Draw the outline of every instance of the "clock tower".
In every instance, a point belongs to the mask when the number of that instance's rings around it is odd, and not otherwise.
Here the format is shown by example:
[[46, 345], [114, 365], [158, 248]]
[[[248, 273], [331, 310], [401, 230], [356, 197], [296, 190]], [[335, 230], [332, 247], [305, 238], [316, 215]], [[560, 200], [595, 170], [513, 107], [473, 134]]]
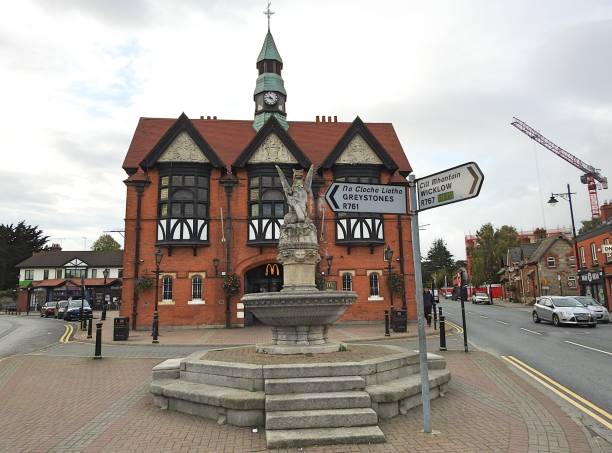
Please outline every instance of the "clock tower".
[[262, 127], [271, 116], [274, 116], [279, 123], [286, 129], [288, 129], [288, 124], [286, 118], [286, 99], [287, 95], [284, 87], [284, 83], [281, 74], [283, 63], [269, 28], [257, 61], [258, 76], [254, 92], [255, 110], [255, 115], [253, 124], [253, 128], [257, 131]]

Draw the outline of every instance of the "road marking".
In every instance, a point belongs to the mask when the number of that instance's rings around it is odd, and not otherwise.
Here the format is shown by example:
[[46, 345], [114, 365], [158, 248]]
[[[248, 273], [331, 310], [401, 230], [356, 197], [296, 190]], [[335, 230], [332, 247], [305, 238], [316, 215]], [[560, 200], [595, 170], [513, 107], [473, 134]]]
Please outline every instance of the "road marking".
[[584, 348], [592, 350], [612, 356], [612, 353], [591, 347], [580, 344], [570, 341], [564, 341], [564, 342]]
[[508, 323], [503, 321], [497, 320], [496, 321], [496, 322], [506, 325], [510, 324]]
[[74, 328], [72, 324], [68, 324], [66, 325], [65, 326], [65, 330], [64, 334], [60, 337], [59, 342], [64, 344], [69, 343], [69, 339], [72, 334], [74, 330]]
[[479, 316], [486, 319], [488, 319], [488, 316], [482, 315]]
[[[505, 360], [530, 377], [552, 391], [560, 397], [565, 400], [584, 413], [590, 416], [601, 423], [609, 429], [612, 429], [612, 424], [607, 420], [612, 420], [612, 415], [594, 404], [555, 381], [546, 375], [531, 367], [513, 356], [500, 356]], [[578, 400], [582, 403], [602, 415], [604, 418], [577, 402]], [[570, 396], [577, 400], [577, 401], [571, 400]]]
[[540, 335], [542, 335], [542, 333], [534, 331], [524, 328], [519, 328], [522, 330], [529, 332], [533, 334]]
[[452, 327], [458, 331], [456, 333], [460, 334], [463, 333], [463, 328], [456, 324], [452, 322], [447, 320], [446, 323], [450, 325]]

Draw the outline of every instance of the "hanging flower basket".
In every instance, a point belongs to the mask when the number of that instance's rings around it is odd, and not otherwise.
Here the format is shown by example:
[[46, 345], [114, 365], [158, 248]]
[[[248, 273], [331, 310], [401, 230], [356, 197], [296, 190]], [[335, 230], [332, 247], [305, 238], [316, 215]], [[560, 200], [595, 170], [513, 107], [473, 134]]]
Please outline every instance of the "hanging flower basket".
[[224, 276], [223, 289], [227, 295], [231, 295], [237, 293], [240, 289], [240, 281], [239, 277], [235, 274], [231, 274]]
[[136, 292], [140, 292], [149, 289], [154, 286], [154, 281], [152, 278], [148, 277], [139, 277], [136, 282], [136, 284], [135, 288]]

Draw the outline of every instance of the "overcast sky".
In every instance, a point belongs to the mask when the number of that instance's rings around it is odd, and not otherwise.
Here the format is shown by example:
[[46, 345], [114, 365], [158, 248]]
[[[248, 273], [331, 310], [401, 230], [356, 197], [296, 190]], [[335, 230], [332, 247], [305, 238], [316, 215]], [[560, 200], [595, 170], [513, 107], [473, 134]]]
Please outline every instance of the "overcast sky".
[[[509, 125], [514, 115], [612, 178], [612, 2], [606, 1], [337, 1], [275, 1], [272, 5], [272, 32], [284, 62], [283, 76], [288, 94], [287, 108], [289, 120], [314, 120], [316, 115], [338, 115], [339, 121], [352, 121], [358, 114], [364, 121], [393, 123], [417, 177], [472, 160], [479, 164], [486, 176], [479, 198], [424, 212], [420, 217], [423, 254], [435, 238], [442, 237], [457, 258], [465, 258], [464, 235], [475, 232], [483, 223], [509, 224], [523, 230], [570, 225], [567, 202], [552, 208], [546, 204], [551, 191], [562, 192], [569, 182], [575, 192], [576, 221], [590, 217], [586, 186], [579, 183], [580, 172]], [[0, 2], [0, 133], [2, 137], [0, 177], [0, 224], [24, 220], [40, 226], [53, 242], [61, 242], [65, 250], [87, 248], [104, 230], [123, 229], [125, 185], [121, 165], [139, 117], [166, 117], [216, 115], [222, 119], [252, 119], [255, 62], [266, 33], [265, 1], [22, 0]], [[600, 202], [612, 198], [611, 190], [599, 192]]]

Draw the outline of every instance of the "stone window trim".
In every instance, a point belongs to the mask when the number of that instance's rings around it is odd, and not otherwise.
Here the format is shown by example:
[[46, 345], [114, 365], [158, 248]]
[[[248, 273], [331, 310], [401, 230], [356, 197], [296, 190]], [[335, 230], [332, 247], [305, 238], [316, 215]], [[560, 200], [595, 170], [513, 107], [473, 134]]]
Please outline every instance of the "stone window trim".
[[[337, 274], [341, 276], [342, 290], [345, 291], [353, 291], [355, 272], [354, 270], [339, 270]], [[345, 285], [345, 275], [350, 276], [350, 288], [346, 289], [347, 285]]]
[[[176, 273], [172, 272], [163, 272], [165, 273], [160, 273], [159, 278], [159, 284], [161, 284], [160, 292], [159, 293], [161, 297], [157, 304], [161, 305], [175, 305], [175, 301], [173, 300], [174, 292], [174, 282], [177, 277]], [[164, 298], [165, 294], [164, 282], [167, 277], [171, 278], [170, 291], [171, 297], [170, 299]]]
[[590, 242], [591, 260], [593, 265], [597, 265], [598, 263], [598, 259], [597, 255], [596, 244], [592, 242], [591, 244]]
[[[189, 272], [188, 275], [189, 282], [191, 286], [191, 292], [192, 296], [190, 301], [189, 299], [187, 302], [188, 305], [205, 305], [206, 303], [204, 297], [203, 299], [205, 285], [206, 273], [205, 271], [198, 271], [194, 272]], [[202, 297], [198, 298], [194, 298], [193, 279], [195, 277], [201, 277], [201, 286], [200, 291]]]
[[580, 261], [583, 266], [586, 265], [586, 256], [584, 246], [582, 246], [579, 248], [580, 256]]
[[572, 254], [568, 254], [567, 257], [568, 264], [570, 268], [574, 268], [576, 265], [576, 259], [573, 253]]
[[549, 255], [546, 259], [546, 264], [547, 268], [556, 268], [557, 263], [556, 262], [556, 258], [553, 256]]
[[[373, 270], [366, 270], [366, 274], [368, 278], [369, 293], [368, 301], [382, 301], [385, 299], [380, 294], [380, 285], [383, 272], [382, 270], [375, 269]], [[373, 274], [378, 274], [377, 281], [377, 294], [372, 294], [372, 290], [371, 277], [369, 277]]]

